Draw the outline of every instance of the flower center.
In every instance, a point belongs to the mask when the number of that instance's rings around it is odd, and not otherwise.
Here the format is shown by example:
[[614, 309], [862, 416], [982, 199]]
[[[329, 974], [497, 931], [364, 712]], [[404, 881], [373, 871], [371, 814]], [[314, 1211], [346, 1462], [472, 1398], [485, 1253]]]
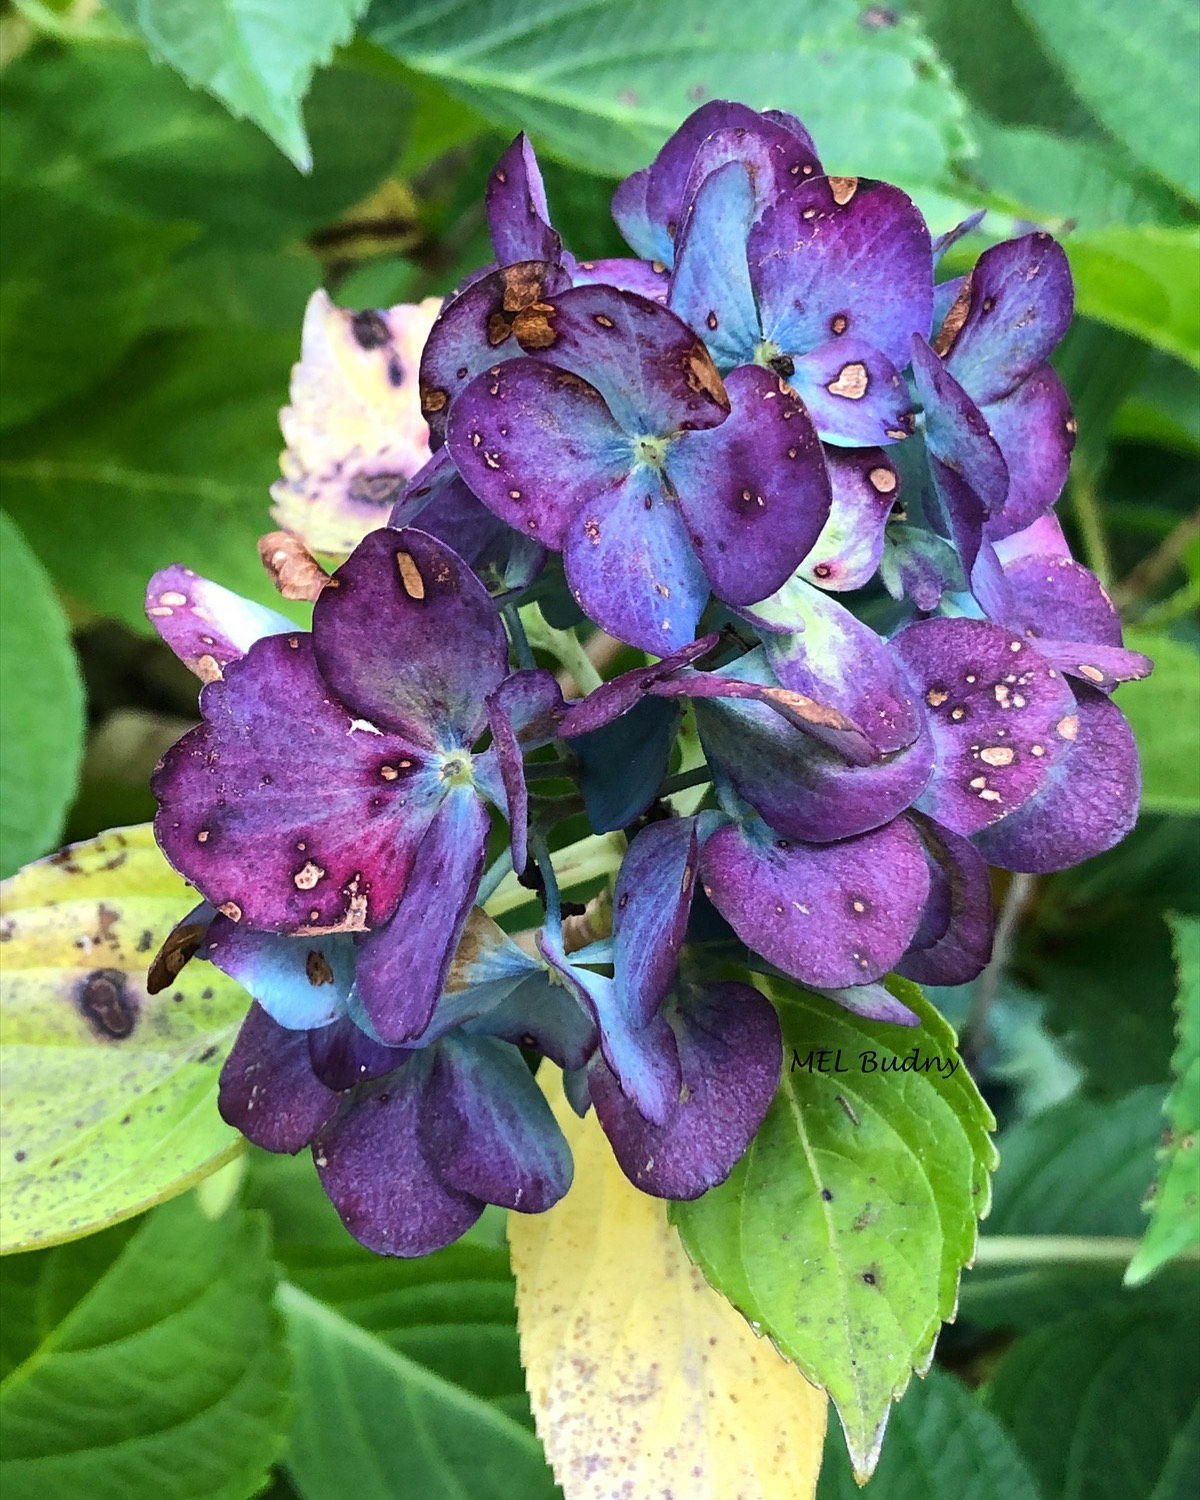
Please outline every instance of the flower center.
[[448, 786], [458, 786], [470, 784], [472, 780], [473, 757], [468, 751], [459, 749], [447, 752], [443, 755], [439, 773], [440, 782]]
[[634, 440], [633, 447], [635, 460], [660, 473], [665, 467], [665, 457], [672, 440], [668, 437], [646, 435]]
[[784, 379], [790, 379], [796, 369], [794, 359], [783, 351], [774, 341], [765, 339], [756, 344], [753, 354], [753, 362], [772, 371]]

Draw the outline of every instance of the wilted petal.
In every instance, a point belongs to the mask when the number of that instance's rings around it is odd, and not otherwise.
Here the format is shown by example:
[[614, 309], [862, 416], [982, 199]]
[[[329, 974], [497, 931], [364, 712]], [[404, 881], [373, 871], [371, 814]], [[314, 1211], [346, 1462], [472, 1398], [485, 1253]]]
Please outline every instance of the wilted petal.
[[300, 938], [257, 931], [218, 915], [210, 926], [200, 954], [244, 987], [277, 1024], [296, 1031], [324, 1027], [345, 1014], [346, 1000], [354, 983], [355, 959], [353, 940], [344, 934]]
[[[978, 227], [986, 215], [986, 210], [977, 210], [961, 221], [951, 229], [937, 236], [933, 241], [932, 248], [935, 266], [954, 244]], [[942, 320], [935, 315], [934, 325], [939, 327]], [[959, 282], [966, 278], [959, 278]]]
[[708, 653], [717, 645], [720, 638], [717, 633], [710, 633], [679, 648], [652, 665], [633, 669], [601, 684], [586, 697], [571, 704], [559, 728], [560, 737], [571, 738], [588, 733], [604, 726], [626, 713], [659, 683], [667, 680]]
[[991, 539], [1025, 529], [1051, 507], [1060, 495], [1066, 481], [1075, 442], [1076, 425], [1067, 391], [1053, 368], [1047, 364], [1038, 367], [1010, 394], [983, 408], [983, 415], [1005, 460], [1009, 478], [1008, 493], [1003, 506], [991, 516], [987, 530]]
[[869, 447], [861, 449], [829, 449], [824, 452], [832, 489], [831, 513], [800, 567], [800, 576], [814, 585], [834, 592], [862, 587], [873, 577], [883, 552], [885, 526], [893, 506], [901, 495], [900, 474], [883, 449]]
[[615, 975], [623, 1008], [637, 1027], [648, 1023], [660, 1006], [673, 981], [693, 899], [699, 849], [695, 818], [670, 818], [647, 826], [635, 836], [622, 864], [614, 893], [613, 926]]
[[552, 229], [543, 182], [534, 151], [525, 133], [521, 132], [501, 156], [489, 176], [486, 193], [487, 218], [497, 261], [502, 265], [531, 261], [558, 263], [562, 252], [562, 238]]
[[912, 820], [922, 838], [931, 875], [930, 893], [922, 919], [909, 951], [896, 965], [897, 972], [921, 984], [952, 985], [967, 983], [981, 972], [991, 956], [994, 923], [990, 882], [987, 865], [968, 840], [917, 814]]
[[910, 944], [928, 893], [930, 878], [920, 838], [903, 818], [872, 832], [836, 843], [816, 845], [776, 838], [764, 824], [750, 830], [733, 823], [717, 830], [707, 841], [700, 861], [704, 892], [752, 950], [803, 983], [830, 988], [866, 983], [890, 971]]
[[280, 613], [252, 602], [177, 563], [154, 574], [147, 587], [144, 609], [151, 624], [173, 653], [205, 683], [221, 677], [225, 665], [242, 658], [254, 642], [266, 636], [293, 631], [297, 628]]
[[803, 400], [823, 441], [845, 448], [897, 442], [913, 433], [915, 421], [909, 390], [897, 367], [865, 340], [851, 335], [832, 339], [795, 358], [790, 382]]
[[222, 1118], [255, 1144], [270, 1152], [296, 1154], [337, 1111], [340, 1098], [316, 1077], [311, 1067], [306, 1032], [281, 1028], [257, 1002], [251, 1008], [220, 1074], [218, 1106]]

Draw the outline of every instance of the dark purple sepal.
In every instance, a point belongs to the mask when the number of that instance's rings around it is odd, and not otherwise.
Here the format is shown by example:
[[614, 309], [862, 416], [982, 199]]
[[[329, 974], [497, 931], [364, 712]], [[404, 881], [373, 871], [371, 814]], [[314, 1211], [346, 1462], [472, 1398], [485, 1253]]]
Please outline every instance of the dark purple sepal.
[[917, 805], [933, 819], [958, 833], [970, 836], [1008, 816], [1038, 792], [1054, 764], [1069, 752], [1074, 700], [1061, 673], [1046, 662], [1030, 644], [1004, 628], [985, 621], [961, 618], [923, 620], [902, 630], [890, 643], [923, 698], [938, 754], [933, 776]]
[[883, 450], [876, 447], [852, 449], [827, 448], [825, 458], [831, 485], [831, 506], [829, 516], [815, 542], [804, 557], [799, 570], [801, 577], [815, 586], [834, 592], [864, 587], [874, 575], [883, 553], [885, 527], [894, 504], [900, 499], [901, 487], [899, 472]]
[[371, 1038], [348, 1015], [327, 1026], [308, 1032], [308, 1044], [311, 1066], [318, 1079], [329, 1088], [339, 1092], [348, 1091], [357, 1084], [369, 1082], [386, 1075], [401, 1065], [410, 1055], [409, 1049], [388, 1047]]
[[276, 611], [251, 602], [177, 563], [155, 573], [147, 586], [144, 609], [152, 627], [183, 663], [205, 683], [219, 678], [229, 663], [241, 659], [257, 639], [295, 630], [290, 621]]
[[1076, 424], [1068, 394], [1059, 376], [1048, 363], [1035, 368], [1013, 392], [980, 409], [1005, 460], [1009, 478], [1007, 497], [1002, 507], [990, 516], [987, 531], [991, 540], [1026, 528], [1055, 503], [1064, 488], [1076, 439]]
[[918, 983], [933, 985], [965, 985], [982, 971], [991, 956], [994, 926], [991, 887], [987, 864], [968, 840], [916, 813], [911, 818], [922, 838], [931, 876], [930, 893], [922, 919], [908, 951], [896, 965], [896, 972]]
[[1039, 650], [1041, 637], [1120, 648], [1122, 644], [1122, 631], [1119, 616], [1108, 595], [1092, 572], [1071, 558], [1065, 550], [1059, 553], [1035, 552], [1005, 557], [1002, 544], [996, 549], [1012, 592], [1013, 615], [1002, 622], [1030, 636]]
[[520, 746], [525, 751], [535, 750], [553, 742], [558, 735], [566, 710], [562, 692], [553, 674], [545, 668], [521, 669], [509, 675], [490, 697], [493, 708], [510, 722]]
[[1064, 673], [1106, 693], [1112, 692], [1121, 682], [1142, 679], [1149, 675], [1153, 666], [1152, 660], [1144, 654], [1124, 648], [1042, 638], [1037, 638], [1035, 647], [1043, 658]]
[[672, 984], [691, 909], [699, 852], [695, 818], [669, 818], [646, 826], [635, 836], [622, 863], [615, 888], [613, 912], [614, 969], [621, 1005], [635, 1026], [646, 1026], [657, 1011]]
[[449, 1245], [475, 1223], [484, 1208], [483, 1200], [448, 1187], [421, 1151], [419, 1128], [423, 1103], [432, 1069], [431, 1052], [416, 1052], [396, 1073], [367, 1087], [354, 1105], [320, 1132], [313, 1143], [313, 1155], [323, 1187], [349, 1232], [363, 1245], [377, 1253], [408, 1258], [425, 1255]]
[[485, 700], [508, 673], [508, 642], [496, 605], [462, 558], [444, 543], [418, 530], [383, 528], [368, 535], [333, 576], [314, 607], [313, 647], [322, 675], [347, 706], [372, 725], [404, 735], [414, 744], [440, 749], [469, 746], [485, 723]]
[[493, 1038], [453, 1034], [438, 1044], [419, 1113], [418, 1136], [422, 1151], [448, 1188], [494, 1204], [527, 1212], [544, 1212], [565, 1194], [573, 1176], [570, 1150], [544, 1096], [517, 1049]]
[[485, 807], [473, 786], [461, 785], [451, 790], [439, 807], [418, 850], [409, 882], [391, 920], [358, 940], [357, 983], [364, 1007], [380, 1039], [391, 1046], [419, 1038], [428, 1024], [441, 993], [482, 874], [490, 825]]
[[[931, 459], [939, 460], [980, 498], [987, 517], [1002, 512], [1009, 492], [1009, 471], [1000, 447], [991, 433], [984, 414], [925, 341], [914, 337], [911, 348], [913, 373], [917, 394], [925, 410], [925, 440]], [[975, 558], [964, 556], [964, 565], [970, 568]]]
[[986, 861], [1001, 868], [1040, 875], [1065, 869], [1112, 848], [1124, 838], [1136, 821], [1140, 795], [1140, 769], [1134, 736], [1120, 709], [1099, 691], [1080, 684], [1075, 691], [1076, 704], [1070, 728], [1069, 753], [1058, 760], [1036, 795], [1002, 821], [976, 835], [973, 841]]
[[488, 178], [486, 197], [487, 219], [497, 260], [502, 266], [531, 260], [556, 264], [562, 256], [562, 239], [551, 227], [544, 186], [534, 151], [525, 133], [521, 132], [500, 157]]
[[751, 949], [800, 982], [833, 989], [875, 980], [892, 969], [912, 939], [929, 891], [930, 878], [921, 840], [908, 821], [898, 819], [874, 831], [836, 843], [817, 845], [777, 838], [763, 823], [751, 829], [732, 823], [713, 832], [701, 855], [701, 878], [705, 893]]
[[623, 1094], [618, 1080], [600, 1058], [593, 1062], [588, 1073], [589, 1092], [624, 1173], [640, 1190], [666, 1199], [692, 1199], [725, 1179], [745, 1151], [768, 1110], [779, 1082], [783, 1053], [779, 1023], [773, 1007], [754, 987], [729, 982], [694, 988], [670, 1006], [682, 1072], [680, 1096], [666, 1120], [658, 1125], [648, 1122]]
[[344, 934], [301, 938], [257, 931], [218, 914], [209, 926], [200, 954], [247, 990], [276, 1023], [294, 1031], [321, 1028], [345, 1015], [347, 998], [355, 980], [355, 955], [353, 939]]
[[338, 1111], [339, 1097], [316, 1077], [311, 1066], [306, 1033], [280, 1027], [259, 1004], [253, 1003], [222, 1069], [219, 1084], [218, 1108], [222, 1118], [259, 1147], [275, 1153], [296, 1154]]
[[807, 353], [796, 356], [790, 382], [807, 408], [816, 429], [826, 443], [849, 447], [889, 444], [908, 438], [914, 430], [915, 419], [908, 387], [898, 367], [862, 338], [849, 335], [825, 341]]
[[570, 704], [558, 732], [562, 738], [571, 738], [592, 732], [610, 723], [628, 711], [659, 683], [667, 680], [711, 651], [718, 644], [719, 634], [710, 633], [679, 648], [652, 665], [633, 669], [600, 685], [586, 697]]
[[570, 739], [570, 749], [579, 761], [581, 787], [592, 832], [604, 833], [625, 827], [649, 808], [667, 773], [681, 715], [678, 704], [644, 694], [620, 717]]

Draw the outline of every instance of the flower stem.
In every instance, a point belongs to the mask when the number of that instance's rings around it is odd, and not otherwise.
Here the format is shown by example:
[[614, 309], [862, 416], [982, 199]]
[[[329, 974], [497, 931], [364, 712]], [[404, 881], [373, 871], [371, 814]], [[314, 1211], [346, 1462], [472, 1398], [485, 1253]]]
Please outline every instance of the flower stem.
[[[619, 867], [626, 848], [624, 837], [618, 833], [592, 834], [554, 854], [554, 873], [560, 888], [566, 890], [614, 873]], [[522, 906], [534, 899], [531, 891], [519, 883], [515, 874], [509, 872], [496, 886], [486, 903], [488, 915], [497, 917]]]
[[[979, 1242], [974, 1263], [976, 1267], [1042, 1264], [1097, 1263], [1121, 1264], [1131, 1259], [1141, 1244], [1140, 1239], [1111, 1236], [1040, 1235], [982, 1236]], [[1200, 1256], [1200, 1249], [1194, 1248], [1179, 1258], [1195, 1261]]]
[[708, 766], [705, 764], [695, 768], [679, 772], [667, 778], [661, 785], [658, 795], [664, 798], [680, 791], [707, 783], [712, 780], [712, 773]]
[[573, 680], [581, 694], [587, 694], [600, 684], [603, 679], [573, 631], [556, 629], [545, 621], [537, 602], [521, 607], [520, 619], [528, 640], [536, 648], [546, 651], [556, 659]]
[[520, 669], [531, 669], [537, 667], [526, 631], [525, 624], [520, 611], [507, 605], [502, 612]]
[[1097, 492], [1096, 477], [1094, 466], [1077, 456], [1071, 472], [1069, 492], [1075, 517], [1081, 532], [1087, 563], [1104, 588], [1109, 589], [1112, 583], [1112, 562]]

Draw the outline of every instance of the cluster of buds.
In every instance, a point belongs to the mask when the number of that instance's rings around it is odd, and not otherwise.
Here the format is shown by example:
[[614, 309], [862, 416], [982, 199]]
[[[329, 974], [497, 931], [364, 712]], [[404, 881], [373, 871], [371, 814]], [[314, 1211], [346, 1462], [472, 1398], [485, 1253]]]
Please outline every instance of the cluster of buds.
[[[752, 976], [782, 975], [857, 1013], [902, 1025], [916, 1020], [881, 981], [892, 971], [933, 986], [966, 983], [988, 962], [993, 932], [989, 869], [1059, 870], [1114, 845], [1134, 822], [1138, 797], [1137, 752], [1110, 690], [1150, 665], [1122, 647], [1118, 618], [1095, 578], [1071, 558], [1053, 511], [1068, 470], [1075, 422], [1049, 357], [1071, 319], [1072, 287], [1063, 249], [1040, 232], [988, 248], [965, 278], [935, 281], [940, 255], [973, 221], [933, 239], [912, 200], [884, 182], [825, 175], [806, 130], [790, 115], [713, 102], [689, 117], [648, 168], [621, 183], [612, 206], [633, 257], [578, 261], [553, 228], [532, 147], [519, 136], [490, 173], [486, 204], [496, 256], [441, 306], [346, 313], [316, 295], [283, 426], [289, 445], [264, 558], [286, 594], [315, 600], [308, 632], [178, 566], [152, 580], [147, 609], [160, 634], [204, 679], [200, 724], [166, 754], [156, 774], [157, 836], [168, 859], [205, 897], [159, 955], [160, 980], [196, 954], [242, 982], [255, 1002], [221, 1077], [221, 1111], [250, 1138], [275, 1152], [311, 1148], [323, 1185], [353, 1235], [379, 1252], [420, 1255], [456, 1239], [490, 1203], [535, 1213], [567, 1191], [571, 1156], [530, 1069], [531, 1054], [553, 1059], [579, 1112], [594, 1107], [625, 1173], [648, 1194], [691, 1199], [729, 1174], [769, 1108], [782, 1065], [779, 1021]], [[555, 820], [585, 806], [594, 834], [625, 833], [609, 931], [575, 942], [557, 889]], [[564, 630], [602, 628], [645, 661], [571, 701], [531, 650], [523, 621], [544, 616]], [[545, 921], [518, 943], [481, 905], [510, 867], [540, 891]], [[689, 813], [668, 799], [681, 745], [688, 749]], [[538, 795], [554, 776], [575, 778], [581, 798]]]

